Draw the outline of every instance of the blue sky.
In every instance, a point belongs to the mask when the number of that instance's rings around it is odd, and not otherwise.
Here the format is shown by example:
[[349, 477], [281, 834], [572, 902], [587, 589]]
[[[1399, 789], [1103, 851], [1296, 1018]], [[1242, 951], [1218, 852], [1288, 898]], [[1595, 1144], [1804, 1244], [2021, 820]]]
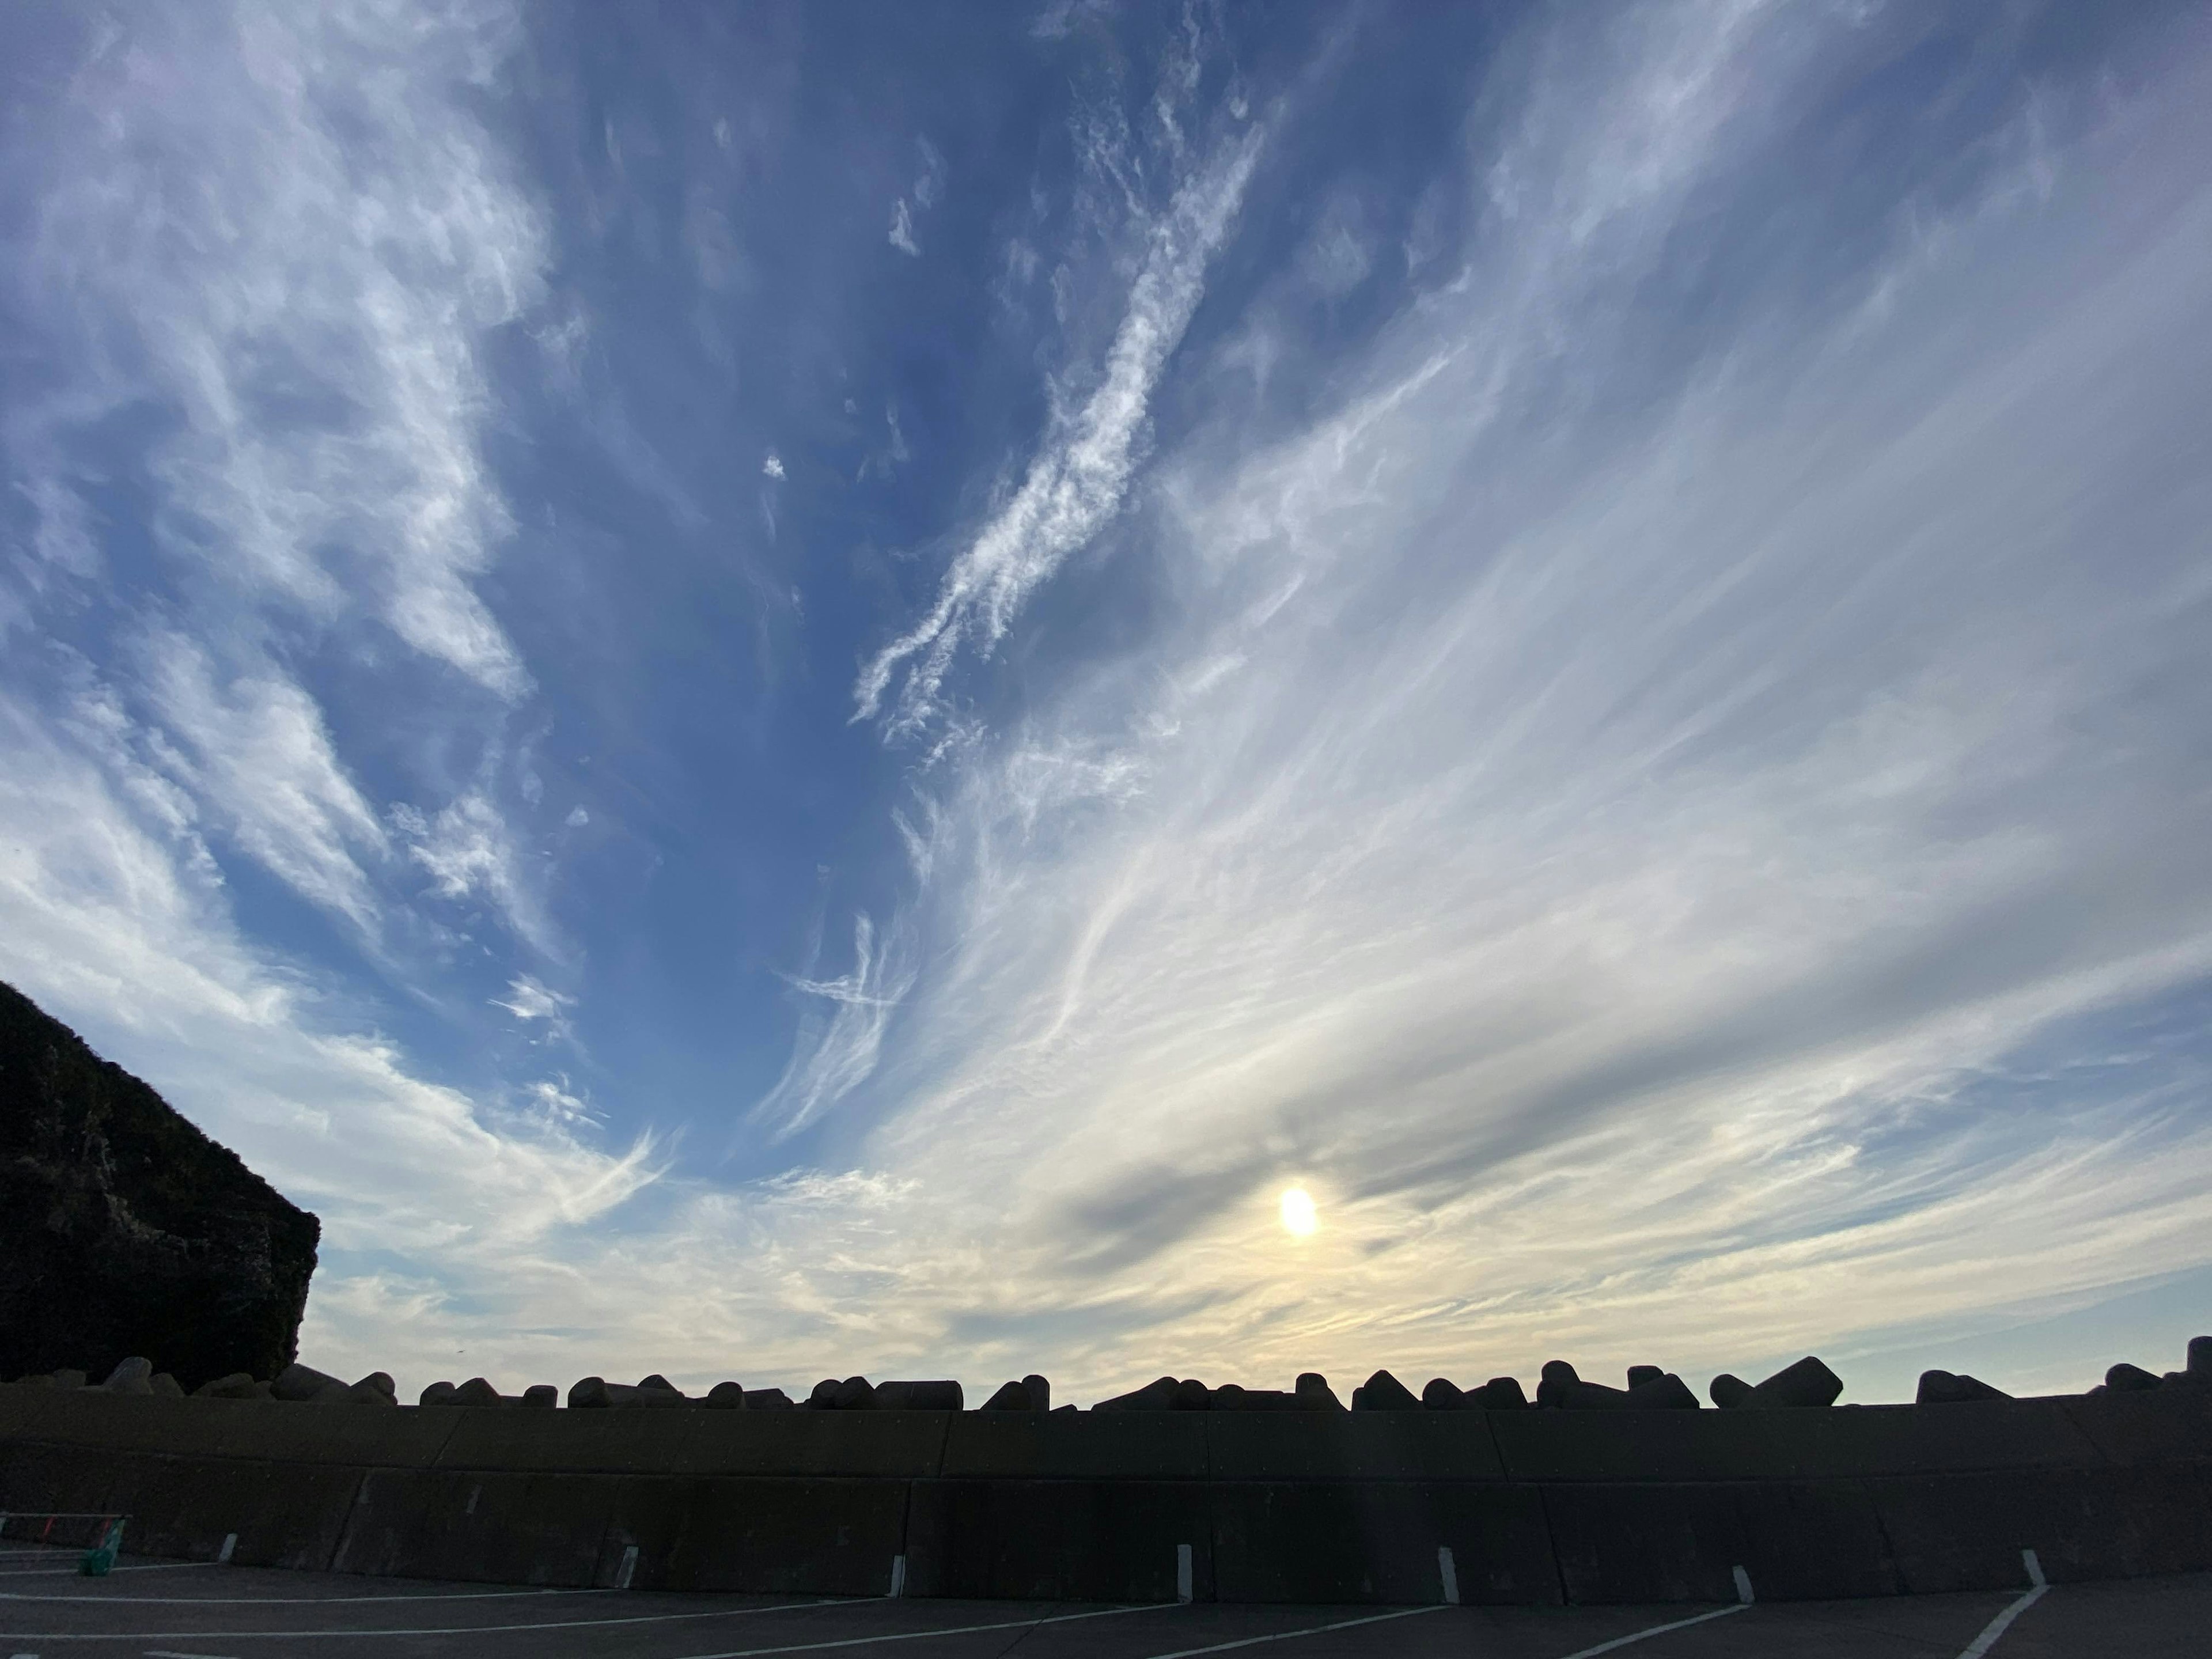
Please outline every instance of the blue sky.
[[[1054, 4], [1039, 6], [15, 7], [1, 23], [0, 971], [325, 1218], [304, 1355], [329, 1370], [564, 1382], [590, 1371], [805, 1388], [821, 1375], [1049, 1375], [1085, 1400], [1169, 1372], [1282, 1386], [1296, 1370], [1529, 1376], [1545, 1358], [1752, 1372], [1817, 1347], [1869, 1399], [1943, 1364], [2024, 1390], [2083, 1387], [2119, 1357], [2165, 1370], [2212, 1316], [2211, 864], [2212, 33], [2189, 7], [1650, 4], [1615, 9]], [[1320, 1231], [1288, 1237], [1277, 1195], [1310, 1189]]]

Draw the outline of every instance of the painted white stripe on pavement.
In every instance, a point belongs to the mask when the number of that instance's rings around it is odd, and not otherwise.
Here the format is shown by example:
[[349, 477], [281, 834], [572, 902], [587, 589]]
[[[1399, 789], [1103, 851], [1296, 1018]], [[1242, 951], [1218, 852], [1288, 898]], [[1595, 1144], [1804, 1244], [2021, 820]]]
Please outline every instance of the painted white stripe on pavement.
[[1721, 1618], [1749, 1611], [1749, 1603], [1741, 1603], [1705, 1613], [1649, 1627], [1565, 1656], [1565, 1659], [1588, 1659], [1668, 1632], [1692, 1626]]
[[1435, 1604], [1343, 1620], [1289, 1631], [1235, 1639], [1206, 1646], [1177, 1650], [1172, 1653], [1152, 1656], [1148, 1659], [1190, 1659], [1194, 1656], [1263, 1644], [1293, 1639], [1311, 1635], [1443, 1611], [1445, 1604]]
[[601, 1589], [532, 1589], [486, 1592], [453, 1592], [395, 1593], [376, 1595], [307, 1597], [167, 1597], [106, 1595], [33, 1595], [24, 1593], [0, 1593], [0, 1601], [35, 1603], [70, 1602], [131, 1605], [227, 1606], [337, 1605], [429, 1601], [470, 1601], [480, 1599], [517, 1599], [561, 1595], [610, 1595], [615, 1592]]
[[1962, 1651], [1959, 1659], [1982, 1659], [2015, 1620], [2047, 1593], [2049, 1587], [2034, 1550], [2025, 1550], [2021, 1554], [2032, 1588], [1995, 1616], [1968, 1647]]
[[[111, 1573], [210, 1567], [219, 1564], [207, 1561], [185, 1561], [156, 1563], [116, 1566], [110, 1569]], [[81, 1576], [79, 1568], [76, 1565], [64, 1567], [41, 1568], [25, 1570], [0, 1570], [0, 1580], [21, 1577], [55, 1576]]]
[[352, 1640], [378, 1638], [489, 1634], [592, 1628], [613, 1628], [647, 1624], [730, 1618], [834, 1604], [836, 1598], [821, 1599], [763, 1607], [735, 1607], [676, 1613], [619, 1616], [592, 1620], [551, 1620], [486, 1626], [407, 1628], [348, 1627], [282, 1631], [209, 1631], [25, 1633], [0, 1632], [0, 1641], [37, 1642], [199, 1639], [243, 1640], [336, 1638]]
[[842, 1638], [812, 1643], [685, 1656], [684, 1659], [761, 1659], [764, 1656], [798, 1653], [1013, 1628], [1025, 1628], [1174, 1607], [1175, 1603], [1132, 1605], [1049, 1617]]

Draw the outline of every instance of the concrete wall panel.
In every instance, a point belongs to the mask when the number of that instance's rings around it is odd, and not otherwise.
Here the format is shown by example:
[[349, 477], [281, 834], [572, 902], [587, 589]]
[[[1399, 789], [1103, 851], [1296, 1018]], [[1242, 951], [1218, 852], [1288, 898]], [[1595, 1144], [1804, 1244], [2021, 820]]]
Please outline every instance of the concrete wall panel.
[[1728, 1601], [1736, 1599], [1731, 1567], [1745, 1563], [1751, 1552], [1741, 1510], [1730, 1486], [1716, 1485], [1606, 1485], [1592, 1482], [1548, 1486], [1542, 1498], [1567, 1601], [1577, 1603]]
[[1047, 1413], [964, 1413], [951, 1419], [940, 1473], [946, 1478], [1001, 1479], [1201, 1480], [1209, 1477], [1208, 1437], [1211, 1413], [1158, 1412]]
[[1824, 1600], [1900, 1595], [1905, 1588], [1871, 1494], [1864, 1484], [1855, 1480], [1744, 1482], [1731, 1487], [1741, 1525], [1741, 1559], [1759, 1597], [1770, 1600]]
[[1212, 1487], [1217, 1595], [1224, 1601], [1417, 1603], [1441, 1601], [1447, 1596], [1440, 1547], [1451, 1551], [1454, 1589], [1462, 1602], [1554, 1606], [1562, 1597], [1537, 1491], [1501, 1482], [1453, 1483], [1303, 1481], [1219, 1484]]
[[1190, 1547], [1194, 1598], [1216, 1599], [1208, 1488], [1194, 1481], [945, 1480], [915, 1483], [908, 1535], [908, 1593], [921, 1595], [1170, 1603], [1177, 1598], [1178, 1545]]
[[1487, 1413], [1411, 1412], [1327, 1413], [1228, 1412], [1175, 1415], [1205, 1425], [1210, 1478], [1228, 1480], [1503, 1480], [1505, 1474]]
[[935, 1473], [941, 1461], [949, 1413], [726, 1412], [696, 1409], [534, 1410], [493, 1407], [451, 1410], [456, 1424], [438, 1459], [441, 1467], [647, 1474], [871, 1475], [897, 1479]]
[[2156, 1390], [2072, 1398], [2063, 1402], [2069, 1414], [2107, 1462], [2124, 1464], [2212, 1459], [2212, 1386], [2168, 1385]]
[[905, 1554], [909, 1484], [903, 1480], [724, 1477], [677, 1482], [641, 1478], [625, 1483], [612, 1534], [641, 1546], [636, 1584], [657, 1589], [878, 1597], [890, 1593], [895, 1558]]
[[562, 1588], [586, 1588], [592, 1585], [619, 1485], [616, 1477], [394, 1469], [368, 1472], [333, 1562], [336, 1570], [380, 1576], [420, 1577]]

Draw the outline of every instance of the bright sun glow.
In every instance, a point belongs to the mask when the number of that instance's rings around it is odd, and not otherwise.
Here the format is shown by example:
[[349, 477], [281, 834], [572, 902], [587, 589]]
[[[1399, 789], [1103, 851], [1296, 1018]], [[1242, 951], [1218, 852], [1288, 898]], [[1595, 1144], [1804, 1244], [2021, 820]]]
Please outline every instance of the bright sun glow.
[[1294, 1188], [1283, 1192], [1279, 1201], [1282, 1224], [1289, 1233], [1303, 1237], [1314, 1234], [1317, 1224], [1315, 1202], [1310, 1194], [1302, 1188]]

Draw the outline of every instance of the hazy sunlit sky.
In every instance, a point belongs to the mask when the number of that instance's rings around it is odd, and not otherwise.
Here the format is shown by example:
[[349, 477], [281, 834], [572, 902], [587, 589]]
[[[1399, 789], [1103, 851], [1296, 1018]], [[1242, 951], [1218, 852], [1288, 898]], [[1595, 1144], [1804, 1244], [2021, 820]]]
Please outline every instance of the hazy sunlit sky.
[[2212, 1300], [2212, 23], [2193, 5], [2048, 3], [1227, 4], [122, 4], [0, 8], [0, 970], [325, 1221], [301, 1357], [330, 1371], [566, 1383], [586, 1373], [807, 1389], [821, 1376], [959, 1376], [974, 1396], [1033, 1369], [1080, 1401], [1173, 1374], [1285, 1388], [1297, 1370], [1477, 1382], [1563, 1356], [1608, 1381], [1631, 1363], [1753, 1376], [1816, 1350], [1863, 1399], [1905, 1397], [1923, 1366], [1972, 1370], [2017, 1392], [2084, 1388], [2117, 1358], [2172, 1369]]

